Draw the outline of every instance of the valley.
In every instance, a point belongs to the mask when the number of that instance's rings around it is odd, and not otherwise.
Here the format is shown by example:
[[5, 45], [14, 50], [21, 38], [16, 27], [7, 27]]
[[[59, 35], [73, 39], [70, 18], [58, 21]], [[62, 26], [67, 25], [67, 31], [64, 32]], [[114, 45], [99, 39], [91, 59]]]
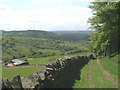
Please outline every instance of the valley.
[[[70, 56], [86, 55], [90, 54], [88, 47], [87, 49], [89, 42], [89, 38], [90, 32], [86, 32], [88, 31], [74, 33], [74, 31], [72, 32], [66, 32], [62, 31], [58, 33], [49, 32], [43, 31], [7, 31], [9, 32], [3, 31], [2, 44], [2, 56], [3, 64], [2, 62], [3, 72], [3, 77], [6, 78], [10, 79], [15, 76], [18, 75], [25, 77], [31, 74], [41, 68], [44, 67], [45, 64], [50, 61], [53, 60], [60, 58], [64, 58], [66, 56]], [[25, 66], [8, 67], [7, 64], [9, 64], [10, 61], [15, 59], [19, 59], [24, 60], [29, 62], [29, 65]], [[69, 38], [72, 37], [73, 39]], [[38, 34], [39, 32], [39, 36]], [[51, 35], [52, 33], [52, 37]], [[55, 34], [55, 38], [54, 36]], [[75, 36], [76, 34], [76, 38]], [[10, 73], [11, 72], [13, 73]], [[24, 72], [26, 73], [23, 73]]]

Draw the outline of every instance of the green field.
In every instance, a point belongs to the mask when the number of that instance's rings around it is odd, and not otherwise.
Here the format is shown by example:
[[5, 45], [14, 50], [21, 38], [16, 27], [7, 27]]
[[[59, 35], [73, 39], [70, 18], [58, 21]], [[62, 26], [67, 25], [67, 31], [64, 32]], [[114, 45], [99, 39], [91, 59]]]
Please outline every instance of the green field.
[[[50, 61], [53, 60], [61, 58], [64, 58], [66, 56], [73, 56], [84, 55], [88, 55], [89, 53], [90, 52], [86, 52], [84, 53], [70, 54], [66, 55], [56, 56], [43, 57], [39, 58], [33, 58], [29, 60], [28, 61], [30, 65], [26, 66], [22, 66], [12, 67], [7, 67], [4, 65], [3, 64], [2, 70], [2, 74], [3, 78], [6, 78], [11, 79], [15, 76], [20, 75], [22, 77], [26, 77], [38, 70], [42, 68], [43, 67], [45, 66], [43, 65], [39, 66], [38, 64], [45, 64]], [[31, 65], [32, 64], [34, 65]]]
[[68, 54], [74, 54], [79, 53], [86, 52], [90, 51], [85, 47], [88, 45], [88, 41], [82, 40], [84, 41], [79, 41], [74, 43], [70, 41], [70, 42], [63, 41], [61, 40], [56, 40], [58, 39], [55, 40], [39, 38], [28, 37], [12, 36], [3, 36], [2, 43], [2, 56], [3, 54], [2, 59], [3, 61], [7, 61], [7, 62], [13, 59], [20, 58], [39, 58], [43, 57], [56, 56]]
[[[2, 44], [2, 60], [4, 61], [2, 70], [3, 74], [2, 74], [4, 78], [6, 78], [10, 79], [17, 75], [19, 75], [22, 77], [26, 77], [31, 74], [35, 72], [37, 70], [41, 68], [48, 62], [56, 59], [63, 58], [66, 56], [70, 56], [70, 57], [74, 56], [83, 55], [87, 55], [90, 53], [86, 46], [88, 45], [88, 37], [90, 36], [90, 32], [63, 32], [62, 34], [58, 33], [49, 32], [45, 31], [33, 30], [34, 31], [28, 30], [30, 31], [3, 31]], [[30, 65], [26, 66], [8, 67], [4, 64], [10, 63], [8, 62], [14, 59], [28, 60], [26, 61], [28, 61]]]
[[3, 67], [2, 70], [2, 77], [4, 78], [8, 78], [9, 80], [18, 75], [20, 75], [22, 77], [26, 77], [33, 73], [39, 69], [43, 67], [44, 66], [36, 66], [28, 65], [30, 66], [25, 66], [11, 67]]

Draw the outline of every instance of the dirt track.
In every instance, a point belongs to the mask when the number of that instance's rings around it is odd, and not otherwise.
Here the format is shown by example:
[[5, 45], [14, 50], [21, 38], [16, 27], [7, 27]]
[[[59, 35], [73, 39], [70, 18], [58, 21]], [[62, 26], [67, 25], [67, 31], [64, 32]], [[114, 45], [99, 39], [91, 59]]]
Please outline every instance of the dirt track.
[[109, 73], [103, 69], [102, 65], [100, 63], [98, 59], [97, 62], [97, 63], [100, 68], [105, 76], [106, 76], [106, 78], [114, 84], [117, 89], [118, 87], [118, 82], [114, 80], [114, 78], [109, 74], [111, 73]]

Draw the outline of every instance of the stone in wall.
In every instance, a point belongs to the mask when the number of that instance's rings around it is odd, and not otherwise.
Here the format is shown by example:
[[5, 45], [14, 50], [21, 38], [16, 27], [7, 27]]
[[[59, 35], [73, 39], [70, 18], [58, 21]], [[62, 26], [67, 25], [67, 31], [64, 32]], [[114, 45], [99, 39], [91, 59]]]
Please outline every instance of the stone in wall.
[[11, 83], [12, 88], [21, 88], [19, 89], [23, 88], [22, 85], [20, 76], [19, 75], [10, 80], [10, 85]]
[[87, 57], [90, 59], [94, 59], [94, 58], [93, 54], [91, 54]]
[[22, 87], [25, 88], [34, 88], [34, 85], [32, 81], [30, 80], [32, 79], [22, 77], [21, 79]]
[[3, 90], [5, 88], [12, 88], [12, 87], [8, 79], [4, 79], [3, 77], [2, 82], [2, 86]]

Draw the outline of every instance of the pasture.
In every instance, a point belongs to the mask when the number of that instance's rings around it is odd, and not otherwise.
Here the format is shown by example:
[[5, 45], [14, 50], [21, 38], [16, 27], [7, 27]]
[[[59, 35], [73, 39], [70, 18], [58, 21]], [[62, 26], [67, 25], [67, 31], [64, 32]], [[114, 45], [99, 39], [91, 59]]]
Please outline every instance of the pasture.
[[[87, 55], [90, 53], [88, 52], [84, 52], [84, 53], [70, 54], [65, 55], [53, 56], [46, 57], [36, 58], [32, 58], [29, 60], [28, 58], [28, 61], [30, 65], [24, 66], [9, 67], [7, 67], [4, 65], [3, 64], [2, 70], [2, 74], [3, 78], [6, 78], [11, 79], [15, 76], [20, 75], [22, 77], [26, 77], [38, 70], [45, 66], [44, 64], [45, 64], [50, 61], [53, 60], [61, 58], [64, 58], [66, 56], [74, 56], [83, 55]], [[42, 65], [39, 65], [40, 64]]]

